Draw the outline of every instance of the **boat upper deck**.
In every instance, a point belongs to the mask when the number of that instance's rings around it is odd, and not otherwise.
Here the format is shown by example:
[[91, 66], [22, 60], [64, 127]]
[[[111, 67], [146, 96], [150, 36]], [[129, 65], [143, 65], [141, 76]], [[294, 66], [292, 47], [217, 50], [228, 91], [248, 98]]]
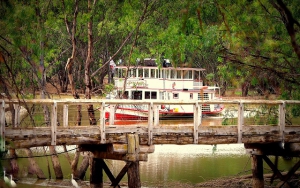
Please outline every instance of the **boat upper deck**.
[[191, 91], [193, 90], [198, 91], [201, 89], [209, 89], [207, 90], [215, 89], [219, 88], [215, 86], [204, 86], [203, 78], [203, 71], [206, 70], [202, 68], [174, 67], [168, 67], [146, 66], [130, 66], [132, 67], [124, 66], [117, 66], [115, 69], [115, 75], [114, 79], [115, 85], [118, 89], [122, 89], [124, 86], [125, 78], [127, 78], [126, 83], [126, 89], [139, 88], [147, 89], [164, 90], [174, 90]]

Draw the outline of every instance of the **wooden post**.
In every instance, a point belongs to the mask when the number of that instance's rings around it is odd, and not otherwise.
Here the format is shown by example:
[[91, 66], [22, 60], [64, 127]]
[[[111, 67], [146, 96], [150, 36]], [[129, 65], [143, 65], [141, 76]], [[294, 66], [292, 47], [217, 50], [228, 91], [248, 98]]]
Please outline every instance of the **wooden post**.
[[90, 181], [90, 187], [93, 188], [103, 188], [103, 168], [102, 164], [104, 163], [103, 159], [100, 159], [94, 158], [93, 157], [91, 166]]
[[114, 125], [115, 119], [115, 109], [116, 105], [110, 104], [110, 110], [109, 121], [109, 125]]
[[14, 104], [15, 115], [14, 119], [15, 118], [14, 124], [15, 123], [13, 126], [14, 127], [19, 127], [20, 123], [20, 105], [18, 104]]
[[128, 145], [127, 152], [127, 160], [130, 161], [137, 161], [138, 159], [138, 155], [140, 150], [139, 143], [139, 138], [138, 134], [127, 134]]
[[256, 188], [264, 188], [264, 184], [263, 169], [263, 163], [262, 156], [260, 155], [253, 155], [251, 156], [252, 162], [252, 173], [253, 187]]
[[154, 115], [153, 110], [153, 102], [151, 102], [148, 107], [148, 145], [152, 145], [153, 141], [153, 115], [154, 117], [153, 113]]
[[64, 105], [63, 106], [63, 127], [68, 127], [68, 105], [66, 104]]
[[52, 147], [54, 145], [56, 145], [56, 141], [57, 125], [57, 103], [55, 100], [52, 107], [52, 111], [51, 115], [52, 113], [51, 122], [51, 143]]
[[5, 103], [3, 99], [0, 105], [0, 151], [3, 152], [5, 151]]
[[128, 179], [128, 187], [133, 188], [140, 188], [141, 186], [140, 176], [139, 169], [139, 161], [135, 161], [137, 162], [132, 162], [128, 169], [127, 173]]
[[242, 143], [242, 128], [244, 124], [244, 105], [241, 101], [239, 104], [238, 113], [238, 143]]
[[139, 147], [139, 138], [138, 134], [129, 134], [127, 135], [128, 141], [128, 161], [132, 161], [131, 165], [129, 167], [127, 172], [128, 180], [128, 187], [133, 188], [140, 188], [141, 186], [139, 169], [139, 165], [138, 156], [140, 148]]
[[198, 144], [198, 140], [199, 136], [198, 132], [199, 126], [201, 123], [201, 115], [202, 115], [201, 111], [202, 111], [200, 107], [198, 102], [196, 102], [194, 106], [194, 144]]
[[105, 102], [102, 102], [100, 109], [100, 121], [99, 119], [100, 125], [100, 129], [101, 141], [99, 142], [104, 143], [106, 142], [105, 127]]
[[279, 104], [279, 115], [278, 119], [279, 117], [278, 121], [279, 131], [280, 129], [279, 133], [281, 137], [283, 143], [284, 139], [284, 135], [285, 125], [285, 111], [286, 103], [284, 102], [281, 104]]
[[159, 126], [159, 104], [158, 106], [157, 104], [153, 106], [154, 118], [154, 126], [157, 126], [155, 127]]

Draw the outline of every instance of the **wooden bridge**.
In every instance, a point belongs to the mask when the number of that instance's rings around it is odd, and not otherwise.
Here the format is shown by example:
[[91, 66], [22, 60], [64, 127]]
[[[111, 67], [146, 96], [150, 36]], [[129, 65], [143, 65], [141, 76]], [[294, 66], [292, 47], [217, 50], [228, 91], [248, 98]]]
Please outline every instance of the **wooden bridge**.
[[[103, 169], [109, 177], [113, 187], [117, 186], [124, 175], [127, 171], [129, 187], [141, 187], [138, 166], [139, 161], [147, 161], [148, 154], [154, 152], [156, 144], [222, 144], [243, 143], [245, 147], [252, 156], [253, 170], [253, 187], [263, 187], [263, 159], [271, 167], [276, 177], [286, 183], [289, 179], [300, 166], [300, 162], [296, 164], [287, 175], [282, 175], [278, 170], [276, 165], [269, 160], [268, 155], [298, 157], [300, 152], [299, 146], [300, 140], [300, 122], [296, 112], [300, 107], [300, 101], [284, 100], [231, 100], [209, 101], [165, 101], [161, 100], [153, 101], [121, 100], [81, 100], [70, 99], [52, 100], [2, 100], [0, 108], [1, 138], [1, 151], [42, 146], [78, 145], [81, 151], [91, 151], [95, 159], [111, 159], [128, 161], [124, 168], [115, 179], [103, 161], [96, 163], [90, 180], [92, 187], [103, 187], [102, 178], [97, 178], [97, 174]], [[194, 116], [191, 124], [165, 126], [160, 123], [158, 106], [170, 104], [194, 105]], [[131, 125], [115, 125], [114, 112], [118, 104], [148, 105], [148, 120], [146, 124], [139, 123]], [[93, 105], [98, 119], [97, 125], [89, 125], [84, 122], [80, 127], [71, 122], [70, 109], [83, 110], [82, 106]], [[225, 109], [218, 125], [211, 126], [202, 126], [202, 106], [207, 104], [225, 104]], [[50, 111], [51, 117], [49, 122], [42, 121], [39, 125], [36, 112], [45, 113], [46, 108]], [[22, 119], [20, 111], [22, 105], [26, 108], [30, 115]], [[105, 120], [105, 108], [108, 104], [110, 108], [110, 118]], [[11, 124], [7, 120], [6, 115], [11, 110]], [[42, 106], [37, 110], [28, 110], [38, 106]]]

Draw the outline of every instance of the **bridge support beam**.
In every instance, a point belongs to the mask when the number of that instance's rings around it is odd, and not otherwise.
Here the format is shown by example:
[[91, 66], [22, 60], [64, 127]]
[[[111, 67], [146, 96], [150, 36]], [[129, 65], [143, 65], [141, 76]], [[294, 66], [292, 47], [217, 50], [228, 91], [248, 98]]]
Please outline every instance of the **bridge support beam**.
[[[272, 169], [273, 173], [270, 181], [271, 185], [275, 179], [279, 179], [281, 182], [277, 183], [277, 187], [282, 187], [287, 184], [289, 187], [296, 187], [293, 185], [293, 181], [290, 181], [293, 176], [300, 167], [300, 161], [294, 164], [294, 166], [285, 174], [281, 173], [278, 169], [278, 157], [282, 156], [283, 157], [299, 157], [299, 149], [293, 144], [287, 144], [283, 146], [283, 144], [279, 142], [280, 143], [260, 144], [246, 144], [244, 145], [247, 150], [251, 155], [252, 163], [252, 169], [253, 187], [258, 188], [264, 187], [263, 166], [263, 161], [265, 161], [268, 166]], [[274, 163], [269, 159], [270, 154], [271, 155], [276, 157]]]
[[263, 160], [261, 155], [253, 155], [251, 156], [252, 162], [252, 173], [253, 187], [256, 188], [262, 188], [264, 187], [264, 183], [263, 168]]
[[[138, 134], [129, 133], [131, 134], [127, 134], [127, 144], [125, 145], [116, 144], [116, 145], [109, 144], [93, 145], [81, 145], [80, 148], [81, 151], [89, 151], [93, 152], [94, 157], [91, 168], [90, 186], [93, 188], [103, 188], [103, 170], [104, 170], [111, 182], [111, 187], [120, 187], [119, 184], [127, 172], [128, 182], [128, 187], [133, 188], [140, 188], [141, 186], [139, 166], [139, 161], [147, 161], [148, 153], [154, 153], [154, 146], [140, 146], [139, 141], [140, 139]], [[106, 164], [104, 160], [105, 159], [122, 160], [126, 162], [125, 166], [122, 169], [115, 178], [112, 173]]]
[[139, 161], [135, 161], [137, 162], [131, 162], [131, 164], [128, 169], [127, 173], [128, 179], [128, 187], [133, 188], [140, 188], [141, 186], [140, 176], [139, 167]]
[[103, 170], [102, 172], [103, 166], [103, 162], [105, 165], [105, 161], [104, 163], [103, 159], [93, 158], [91, 166], [90, 181], [90, 187], [93, 188], [103, 188]]

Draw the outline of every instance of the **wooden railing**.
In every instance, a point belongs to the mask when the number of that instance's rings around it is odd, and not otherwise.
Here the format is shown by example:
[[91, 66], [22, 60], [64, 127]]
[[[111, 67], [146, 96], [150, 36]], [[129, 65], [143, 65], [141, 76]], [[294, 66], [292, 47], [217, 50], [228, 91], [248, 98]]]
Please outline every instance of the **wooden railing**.
[[[286, 124], [287, 112], [286, 105], [300, 107], [300, 101], [288, 100], [229, 100], [207, 101], [166, 101], [162, 100], [152, 101], [124, 100], [86, 100], [82, 99], [78, 100], [73, 99], [47, 100], [26, 100], [22, 102], [15, 100], [2, 100], [0, 110], [1, 136], [1, 148], [5, 149], [5, 141], [14, 142], [14, 146], [9, 147], [19, 147], [38, 146], [49, 145], [49, 138], [51, 141], [50, 145], [69, 144], [95, 144], [118, 143], [126, 142], [126, 137], [122, 135], [129, 133], [135, 133], [140, 134], [140, 144], [150, 145], [157, 144], [208, 144], [231, 143], [247, 143], [282, 142], [300, 142], [300, 122], [295, 121], [292, 125]], [[166, 105], [169, 104], [193, 105], [194, 113], [193, 124], [184, 126], [161, 126], [159, 116], [159, 105]], [[114, 117], [115, 107], [120, 104], [143, 105], [148, 105], [148, 120], [147, 125], [114, 125], [115, 120]], [[20, 120], [19, 106], [26, 104], [35, 105], [44, 105], [49, 106], [51, 113], [51, 124], [44, 127], [23, 127]], [[74, 105], [80, 105], [85, 106], [90, 104], [99, 106], [99, 120], [97, 126], [69, 126], [69, 106]], [[202, 105], [206, 104], [225, 104], [225, 109], [222, 115], [223, 120], [227, 118], [237, 122], [236, 124], [221, 124], [217, 126], [202, 126]], [[256, 107], [259, 105], [271, 106], [275, 110], [274, 116], [276, 124], [272, 123], [255, 124], [246, 125], [245, 120], [253, 118], [249, 115], [249, 107], [264, 115], [264, 117], [258, 117], [259, 121], [271, 115]], [[5, 108], [7, 104], [14, 104], [15, 113], [14, 124], [7, 127], [5, 120]], [[110, 105], [110, 117], [107, 125], [105, 117], [105, 106]], [[226, 110], [230, 109], [233, 106], [232, 110], [236, 112], [236, 117], [226, 117]], [[58, 120], [58, 106], [62, 111], [62, 120]], [[21, 143], [25, 139], [31, 140], [31, 143]]]

